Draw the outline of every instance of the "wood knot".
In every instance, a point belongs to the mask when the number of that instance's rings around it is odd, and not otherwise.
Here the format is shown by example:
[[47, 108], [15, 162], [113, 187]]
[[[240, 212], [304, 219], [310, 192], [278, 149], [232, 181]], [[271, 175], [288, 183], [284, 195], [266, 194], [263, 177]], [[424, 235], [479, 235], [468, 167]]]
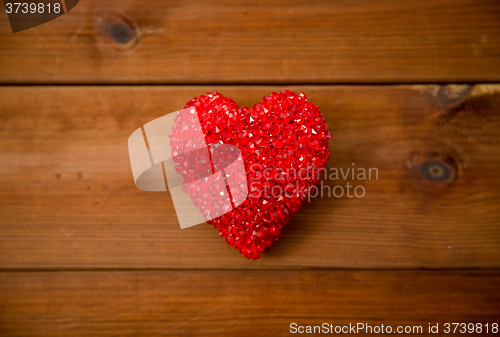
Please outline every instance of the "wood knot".
[[458, 176], [459, 170], [458, 162], [451, 156], [438, 153], [423, 153], [412, 152], [409, 157], [407, 167], [410, 180], [421, 187], [428, 187], [434, 189], [451, 185], [455, 181]]
[[126, 44], [133, 40], [135, 37], [135, 30], [131, 26], [121, 22], [117, 22], [108, 26], [106, 30], [108, 35], [113, 38], [116, 42], [122, 44]]
[[430, 181], [435, 182], [442, 182], [448, 180], [452, 175], [454, 171], [452, 167], [444, 162], [439, 160], [428, 160], [423, 163], [419, 166], [419, 170], [422, 177]]
[[459, 106], [469, 97], [472, 90], [473, 86], [466, 84], [449, 84], [447, 85], [441, 85], [438, 90], [434, 104], [434, 107], [440, 109], [451, 109], [455, 108]]
[[100, 35], [100, 42], [103, 48], [111, 47], [118, 50], [127, 50], [132, 48], [138, 42], [139, 38], [137, 33], [136, 26], [131, 20], [121, 15], [115, 14], [110, 14], [105, 17], [102, 17], [97, 20], [98, 29], [102, 32]]

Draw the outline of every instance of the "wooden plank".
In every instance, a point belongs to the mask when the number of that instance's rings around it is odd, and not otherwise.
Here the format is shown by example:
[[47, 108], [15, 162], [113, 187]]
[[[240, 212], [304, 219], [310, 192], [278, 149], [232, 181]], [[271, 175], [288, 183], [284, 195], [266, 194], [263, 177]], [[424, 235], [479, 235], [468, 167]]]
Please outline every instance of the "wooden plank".
[[500, 2], [493, 0], [452, 0], [418, 1], [380, 0], [334, 1], [277, 0], [219, 1], [212, 0], [184, 1], [82, 0], [71, 12], [56, 20], [30, 30], [12, 34], [6, 14], [0, 15], [0, 83], [162, 83], [181, 84], [221, 83], [372, 83], [487, 82], [500, 80]]
[[[247, 261], [233, 248], [228, 246], [213, 227], [204, 224], [180, 230], [169, 194], [139, 191], [134, 185], [128, 156], [127, 139], [136, 128], [162, 115], [177, 110], [191, 98], [209, 90], [217, 90], [248, 107], [278, 87], [147, 87], [0, 87], [0, 238], [0, 268], [261, 268], [320, 267], [373, 268], [460, 268], [465, 267], [500, 268], [500, 179], [498, 173], [500, 165], [500, 122], [498, 111], [500, 104], [500, 85], [454, 86], [412, 86], [302, 86], [289, 89], [304, 92], [323, 112], [334, 138], [329, 142], [332, 154], [328, 169], [371, 168], [378, 169], [378, 179], [359, 181], [348, 177], [325, 181], [330, 188], [341, 186], [345, 193], [340, 199], [327, 192], [304, 206], [283, 231], [282, 238], [256, 261]], [[346, 188], [346, 184], [365, 187], [365, 197], [348, 198]]]
[[326, 323], [338, 326], [361, 323], [397, 330], [398, 326], [422, 327], [423, 335], [428, 335], [429, 322], [434, 326], [438, 324], [440, 335], [444, 333], [444, 323], [488, 323], [490, 330], [493, 323], [500, 323], [500, 273], [495, 271], [258, 271], [167, 271], [163, 272], [28, 272], [0, 273], [0, 333], [5, 336], [132, 336], [210, 336], [289, 336], [291, 323], [306, 326]]

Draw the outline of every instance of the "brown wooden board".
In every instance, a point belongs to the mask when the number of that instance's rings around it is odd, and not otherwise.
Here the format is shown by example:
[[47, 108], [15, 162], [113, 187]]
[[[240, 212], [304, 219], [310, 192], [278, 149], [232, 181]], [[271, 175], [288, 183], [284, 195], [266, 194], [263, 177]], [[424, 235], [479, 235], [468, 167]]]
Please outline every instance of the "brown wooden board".
[[[342, 186], [345, 192], [340, 199], [325, 191], [324, 198], [315, 198], [300, 211], [284, 229], [281, 238], [256, 261], [248, 261], [219, 237], [216, 229], [206, 224], [180, 230], [169, 193], [140, 191], [135, 187], [128, 158], [127, 139], [135, 129], [156, 118], [179, 109], [191, 98], [210, 90], [217, 90], [244, 105], [251, 105], [278, 87], [189, 87], [131, 86], [119, 87], [0, 87], [0, 269], [113, 268], [292, 268], [299, 267], [388, 268], [496, 268], [500, 266], [500, 178], [498, 174], [500, 166], [500, 85], [457, 86], [417, 85], [413, 86], [302, 86], [289, 89], [305, 92], [313, 103], [319, 106], [334, 137], [330, 142], [331, 156], [328, 169], [373, 168], [378, 169], [378, 180], [353, 180], [349, 177], [325, 181], [328, 187]], [[346, 183], [366, 188], [364, 198], [347, 198]]]
[[500, 322], [499, 271], [291, 271], [184, 271], [130, 272], [13, 272], [0, 274], [0, 335], [5, 336], [204, 336], [289, 336], [291, 323], [303, 326], [329, 324], [336, 326], [363, 323], [373, 327], [384, 325], [384, 332], [389, 325], [394, 332], [399, 327], [422, 327], [422, 332], [407, 335], [428, 335], [429, 322], [432, 326], [438, 324], [440, 335], [445, 335], [445, 323], [481, 323], [484, 336], [487, 323], [491, 337], [491, 324]]
[[495, 0], [440, 0], [430, 1], [370, 0], [348, 1], [265, 0], [233, 1], [87, 0], [81, 1], [70, 13], [43, 25], [13, 34], [2, 6], [0, 17], [0, 83], [195, 83], [358, 83], [487, 82], [500, 81], [500, 3]]

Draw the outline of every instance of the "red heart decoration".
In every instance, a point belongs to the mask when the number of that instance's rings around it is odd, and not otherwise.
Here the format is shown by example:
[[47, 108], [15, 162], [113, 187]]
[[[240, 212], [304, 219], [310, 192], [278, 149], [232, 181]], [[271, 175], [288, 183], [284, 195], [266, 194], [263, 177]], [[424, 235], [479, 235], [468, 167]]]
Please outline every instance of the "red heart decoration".
[[[266, 248], [279, 239], [283, 226], [288, 223], [293, 214], [299, 211], [302, 203], [306, 200], [311, 188], [318, 183], [321, 168], [325, 168], [330, 155], [328, 141], [331, 137], [324, 118], [318, 107], [309, 102], [303, 93], [297, 94], [286, 89], [281, 92], [265, 96], [262, 101], [251, 108], [239, 106], [233, 100], [218, 93], [208, 93], [189, 101], [184, 108], [195, 107], [207, 144], [225, 144], [237, 146], [241, 152], [245, 167], [248, 190], [248, 196], [243, 203], [230, 212], [206, 222], [215, 226], [228, 244], [236, 248], [247, 258], [257, 259]], [[184, 142], [181, 128], [172, 131], [170, 138], [174, 148], [177, 143]]]

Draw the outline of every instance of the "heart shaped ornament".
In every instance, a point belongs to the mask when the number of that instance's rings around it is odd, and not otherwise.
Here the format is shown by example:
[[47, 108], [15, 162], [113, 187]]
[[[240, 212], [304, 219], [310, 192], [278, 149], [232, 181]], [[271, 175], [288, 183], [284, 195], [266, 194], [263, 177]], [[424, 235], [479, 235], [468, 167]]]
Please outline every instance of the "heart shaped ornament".
[[[287, 90], [264, 96], [262, 103], [255, 104], [252, 108], [240, 106], [231, 99], [217, 93], [208, 93], [189, 101], [184, 108], [195, 108], [196, 112], [211, 158], [195, 155], [196, 151], [180, 156], [175, 153], [176, 148], [186, 147], [186, 143], [192, 142], [192, 138], [180, 121], [172, 130], [169, 136], [177, 173], [182, 176], [184, 192], [188, 193], [210, 224], [216, 228], [227, 243], [240, 251], [247, 258], [256, 260], [263, 251], [280, 238], [281, 231], [308, 198], [310, 191], [318, 182], [320, 174], [330, 156], [328, 141], [332, 137], [328, 129], [324, 118], [318, 107], [309, 102], [304, 93], [297, 94]], [[226, 186], [236, 186], [243, 185], [246, 191], [241, 191], [236, 188], [227, 188], [227, 195], [231, 201], [231, 205], [215, 205], [213, 199], [226, 193]], [[218, 171], [217, 166], [221, 168], [222, 175], [212, 174], [216, 178], [206, 182], [205, 187], [199, 185], [189, 185], [189, 181], [197, 181], [201, 175], [207, 176]], [[231, 174], [224, 174], [223, 167], [230, 163], [237, 163], [239, 159], [243, 161], [244, 172], [233, 170]], [[189, 169], [194, 161], [205, 167], [202, 171]], [[220, 165], [210, 159], [223, 158]], [[204, 202], [208, 198], [210, 203]]]

